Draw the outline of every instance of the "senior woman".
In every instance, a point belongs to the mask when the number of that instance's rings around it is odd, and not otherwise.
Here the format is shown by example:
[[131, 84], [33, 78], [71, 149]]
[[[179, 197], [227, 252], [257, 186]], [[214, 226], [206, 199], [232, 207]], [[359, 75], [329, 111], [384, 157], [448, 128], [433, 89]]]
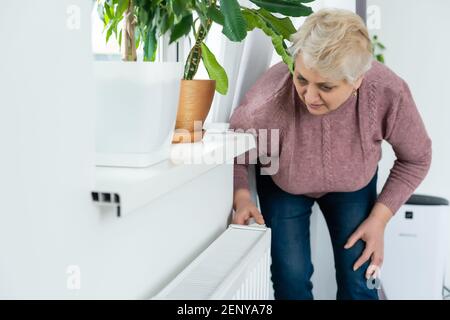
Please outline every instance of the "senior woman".
[[[277, 144], [269, 137], [267, 143], [258, 141], [259, 160], [263, 154], [273, 161], [278, 161], [278, 171], [270, 173], [257, 173], [257, 188], [261, 213], [251, 198], [248, 181], [248, 162], [241, 164], [236, 163], [234, 169], [234, 223], [246, 224], [250, 217], [272, 229], [272, 278], [275, 299], [312, 299], [312, 265], [309, 233], [311, 208], [316, 201], [325, 218], [332, 241], [338, 289], [337, 299], [378, 299], [377, 290], [367, 283], [383, 263], [384, 231], [389, 220], [425, 178], [431, 163], [431, 142], [407, 84], [391, 70], [372, 59], [371, 44], [367, 29], [359, 16], [347, 10], [323, 9], [309, 16], [294, 36], [291, 53], [295, 60], [294, 75], [283, 62], [270, 68], [247, 93], [243, 102], [234, 112], [231, 118], [231, 128], [245, 130], [254, 129], [258, 133], [265, 129], [272, 133], [278, 130], [279, 140]], [[379, 195], [376, 188], [378, 165], [381, 155], [381, 144], [384, 139], [390, 143], [397, 158]], [[268, 167], [258, 160], [259, 166]]]

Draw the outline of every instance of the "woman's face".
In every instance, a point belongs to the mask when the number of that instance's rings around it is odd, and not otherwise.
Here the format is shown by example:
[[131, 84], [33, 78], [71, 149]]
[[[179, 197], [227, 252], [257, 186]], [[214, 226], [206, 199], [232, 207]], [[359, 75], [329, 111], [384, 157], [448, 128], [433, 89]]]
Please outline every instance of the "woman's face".
[[322, 76], [314, 70], [306, 68], [303, 61], [302, 55], [298, 54], [295, 62], [294, 79], [294, 83], [301, 100], [305, 103], [309, 112], [314, 115], [321, 115], [326, 114], [340, 107], [350, 96], [354, 90], [358, 89], [362, 81], [362, 76], [355, 84], [351, 84], [344, 80], [336, 81], [332, 81]]

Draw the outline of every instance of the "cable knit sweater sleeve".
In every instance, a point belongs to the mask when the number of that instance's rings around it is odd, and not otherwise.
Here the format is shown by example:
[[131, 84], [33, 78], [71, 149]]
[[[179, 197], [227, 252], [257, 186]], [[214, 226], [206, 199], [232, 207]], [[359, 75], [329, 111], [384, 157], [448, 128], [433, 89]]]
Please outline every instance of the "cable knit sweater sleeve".
[[234, 110], [230, 120], [230, 128], [237, 131], [241, 130], [247, 133], [252, 133], [255, 137], [257, 147], [243, 155], [236, 158], [234, 168], [234, 190], [243, 189], [249, 189], [248, 168], [248, 164], [256, 164], [258, 156], [268, 154], [268, 145], [264, 143], [259, 143], [258, 132], [259, 129], [268, 129], [273, 128], [281, 131], [284, 124], [282, 115], [286, 106], [291, 102], [293, 88], [292, 77], [288, 68], [284, 63], [281, 62], [269, 68], [265, 73], [261, 75], [248, 91], [245, 95], [243, 100], [238, 107]]
[[391, 144], [396, 156], [396, 159], [385, 184], [377, 200], [387, 206], [394, 214], [406, 202], [428, 173], [431, 164], [432, 150], [432, 142], [428, 135], [409, 88], [405, 81], [401, 81], [400, 92], [397, 99], [391, 106], [386, 114], [384, 121], [385, 125], [384, 134], [384, 139]]

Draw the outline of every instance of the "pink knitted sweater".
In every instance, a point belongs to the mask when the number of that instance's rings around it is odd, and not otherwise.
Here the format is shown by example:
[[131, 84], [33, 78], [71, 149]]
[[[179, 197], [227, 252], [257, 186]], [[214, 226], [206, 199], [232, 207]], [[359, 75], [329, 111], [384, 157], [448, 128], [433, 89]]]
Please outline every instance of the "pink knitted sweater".
[[[391, 144], [397, 158], [391, 170], [388, 178], [377, 200], [385, 205], [395, 213], [408, 199], [425, 177], [431, 164], [432, 144], [406, 82], [384, 65], [374, 61], [371, 68], [365, 75], [357, 96], [351, 96], [337, 109], [327, 114], [318, 116], [310, 114], [296, 92], [292, 76], [284, 63], [280, 62], [269, 69], [247, 93], [241, 105], [235, 109], [231, 118], [230, 128], [243, 130], [256, 129], [259, 159], [265, 155], [271, 160], [266, 166], [272, 166], [273, 161], [278, 161], [279, 170], [271, 177], [280, 188], [291, 194], [304, 194], [311, 197], [317, 198], [329, 192], [350, 192], [358, 190], [367, 185], [375, 173], [378, 163], [381, 158], [381, 144], [384, 139]], [[249, 156], [243, 164], [241, 157], [234, 165], [234, 189], [249, 188], [248, 179], [248, 170]], [[279, 143], [269, 135], [262, 143], [260, 129], [279, 129]]]

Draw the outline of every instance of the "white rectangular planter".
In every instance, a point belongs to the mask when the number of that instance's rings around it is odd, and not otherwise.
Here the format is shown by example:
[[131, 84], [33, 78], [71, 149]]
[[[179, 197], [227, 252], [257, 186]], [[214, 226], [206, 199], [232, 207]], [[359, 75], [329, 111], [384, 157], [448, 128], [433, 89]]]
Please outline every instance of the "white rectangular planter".
[[183, 63], [179, 62], [104, 62], [96, 61], [94, 65], [94, 75], [96, 86], [97, 105], [96, 110], [96, 164], [100, 166], [145, 167], [168, 158], [177, 112], [180, 80], [183, 74]]

